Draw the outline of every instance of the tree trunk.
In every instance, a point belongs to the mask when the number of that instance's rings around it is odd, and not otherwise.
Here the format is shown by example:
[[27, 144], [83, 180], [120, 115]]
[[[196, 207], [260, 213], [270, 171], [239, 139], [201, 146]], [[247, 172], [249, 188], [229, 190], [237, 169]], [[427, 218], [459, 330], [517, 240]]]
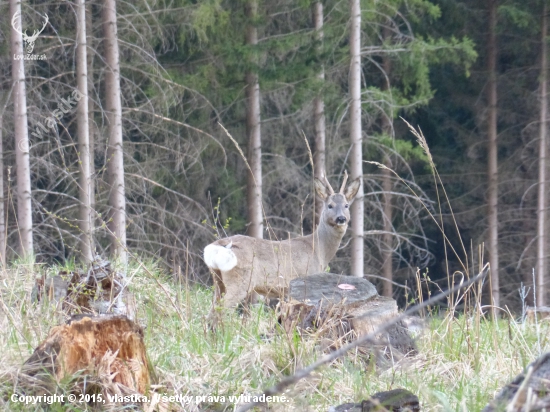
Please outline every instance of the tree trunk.
[[3, 117], [6, 105], [6, 97], [4, 91], [0, 91], [0, 261], [3, 267], [5, 267], [6, 259], [6, 239], [7, 235], [6, 228], [5, 206], [4, 189], [4, 167], [3, 144]]
[[[315, 140], [315, 148], [313, 157], [315, 176], [322, 181], [324, 176], [326, 176], [326, 165], [325, 156], [326, 152], [325, 139], [325, 125], [324, 100], [321, 92], [313, 101]], [[323, 34], [323, 6], [322, 2], [318, 1], [313, 4], [313, 20], [316, 36], [316, 40], [318, 43], [317, 53], [319, 58], [322, 48]], [[317, 226], [319, 219], [323, 209], [323, 202], [316, 202], [316, 213], [315, 222]], [[324, 83], [324, 66], [320, 62], [320, 70], [317, 77]]]
[[[384, 215], [383, 230], [382, 251], [383, 265], [382, 269], [384, 280], [382, 292], [382, 295], [388, 297], [392, 297], [393, 293], [393, 265], [392, 261], [393, 253], [393, 229], [392, 222], [393, 218], [392, 197], [391, 193], [393, 186], [391, 172], [386, 169], [382, 169], [382, 186], [384, 193], [384, 200], [383, 211]], [[387, 167], [391, 167], [391, 160], [386, 155], [384, 163]]]
[[78, 145], [79, 157], [79, 201], [80, 199], [79, 212], [80, 240], [81, 256], [83, 263], [88, 264], [93, 260], [93, 242], [92, 238], [93, 222], [91, 205], [90, 184], [91, 180], [90, 165], [90, 155], [88, 113], [88, 93], [87, 62], [86, 19], [85, 0], [78, 0], [76, 5], [77, 9], [77, 62], [76, 66], [77, 82], [77, 86], [80, 93], [77, 109]]
[[488, 0], [489, 16], [489, 31], [487, 49], [488, 79], [487, 96], [489, 108], [488, 119], [488, 230], [489, 234], [488, 239], [488, 245], [489, 259], [491, 274], [490, 278], [492, 305], [499, 307], [500, 302], [498, 264], [498, 174], [497, 151], [497, 92], [496, 69], [496, 59], [497, 49], [496, 40], [497, 0]]
[[107, 154], [107, 169], [110, 186], [109, 205], [111, 209], [109, 228], [112, 234], [112, 244], [114, 253], [123, 265], [127, 263], [126, 240], [125, 189], [124, 182], [123, 145], [122, 126], [121, 102], [120, 79], [119, 54], [117, 37], [116, 6], [116, 0], [104, 0], [103, 11], [103, 19], [105, 59], [107, 66], [105, 74], [105, 88], [107, 115], [109, 127], [109, 138]]
[[[393, 293], [393, 266], [392, 262], [393, 252], [393, 227], [392, 222], [393, 218], [392, 197], [392, 172], [385, 168], [381, 170], [382, 176], [382, 186], [384, 193], [384, 200], [383, 211], [384, 215], [383, 226], [383, 246], [382, 253], [383, 263], [382, 272], [385, 280], [383, 286], [382, 295], [388, 297], [392, 297]], [[386, 79], [381, 88], [386, 91], [390, 89], [390, 85], [389, 81], [391, 69], [391, 61], [388, 55], [384, 53], [382, 64]], [[382, 113], [382, 130], [384, 135], [393, 136], [392, 113]], [[391, 34], [389, 27], [385, 26], [383, 29], [383, 36], [386, 41], [390, 40]], [[384, 164], [391, 169], [391, 160], [388, 154], [384, 160]]]
[[[87, 75], [88, 87], [88, 112], [90, 160], [90, 207], [94, 212], [95, 206], [95, 165], [94, 161], [95, 145], [95, 137], [97, 133], [97, 127], [94, 118], [95, 105], [93, 92], [94, 88], [94, 72], [93, 68], [94, 64], [94, 53], [87, 53], [88, 77]], [[90, 0], [86, 2], [86, 26], [87, 44], [92, 50], [96, 50], [93, 44], [93, 24], [92, 17], [94, 0]], [[92, 228], [94, 224], [94, 220], [92, 220]]]
[[[361, 13], [360, 0], [350, 0], [351, 18], [350, 43], [350, 49], [351, 57], [349, 86], [351, 102], [350, 103], [350, 127], [351, 151], [350, 157], [351, 165], [351, 179], [355, 179], [363, 176], [362, 139], [361, 108], [361, 58], [360, 54], [361, 34]], [[363, 277], [364, 272], [364, 241], [363, 237], [364, 229], [364, 202], [363, 182], [361, 178], [361, 185], [357, 194], [356, 198], [351, 207], [351, 231], [352, 235], [351, 248], [351, 275]]]
[[[248, 180], [247, 184], [248, 192], [248, 211], [250, 223], [248, 231], [249, 236], [257, 238], [263, 238], [262, 188], [261, 147], [260, 106], [260, 90], [259, 86], [258, 75], [255, 68], [250, 68], [246, 75], [247, 113], [248, 162], [251, 169], [248, 173]], [[257, 46], [258, 40], [258, 35], [255, 21], [258, 6], [257, 1], [251, 0], [246, 5], [246, 15], [249, 20], [246, 32], [246, 44], [251, 47]], [[254, 65], [258, 63], [257, 58], [252, 58], [250, 64]]]
[[[14, 115], [15, 141], [17, 185], [17, 221], [20, 237], [20, 253], [22, 257], [27, 257], [33, 254], [32, 209], [30, 172], [29, 146], [26, 95], [24, 64], [24, 60], [14, 58], [12, 64]], [[11, 30], [11, 50], [13, 55], [23, 55], [23, 44], [22, 35], [12, 27]], [[18, 12], [18, 17], [15, 25], [22, 29], [21, 14], [21, 2], [16, 0], [10, 0], [10, 15], [13, 16]]]
[[540, 126], [539, 149], [539, 175], [538, 196], [537, 243], [536, 288], [537, 306], [542, 306], [546, 305], [546, 284], [547, 262], [546, 256], [547, 242], [547, 220], [546, 216], [547, 200], [546, 178], [547, 164], [547, 75], [548, 68], [547, 55], [547, 42], [546, 38], [548, 33], [547, 10], [547, 6], [544, 2], [542, 16], [541, 39], [541, 63], [540, 86]]

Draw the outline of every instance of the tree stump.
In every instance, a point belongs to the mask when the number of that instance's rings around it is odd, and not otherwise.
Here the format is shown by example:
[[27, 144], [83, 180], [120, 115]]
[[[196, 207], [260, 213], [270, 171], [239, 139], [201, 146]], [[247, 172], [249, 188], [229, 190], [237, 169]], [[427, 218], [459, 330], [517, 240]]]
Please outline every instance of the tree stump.
[[512, 382], [505, 386], [497, 396], [484, 408], [482, 412], [490, 412], [505, 411], [509, 412], [536, 411], [542, 411], [550, 409], [550, 352], [547, 352], [529, 365], [524, 372], [518, 375]]
[[94, 384], [107, 394], [145, 393], [150, 383], [150, 372], [143, 337], [143, 329], [124, 316], [91, 317], [84, 315], [76, 315], [67, 324], [53, 327], [48, 336], [36, 349], [23, 366], [21, 374], [36, 387], [47, 389], [64, 378], [76, 375], [86, 376], [79, 385], [82, 392], [87, 391], [82, 386], [85, 381], [87, 385]]
[[43, 300], [61, 304], [63, 311], [68, 314], [82, 314], [97, 315], [104, 314], [123, 315], [131, 319], [135, 319], [135, 302], [132, 294], [128, 292], [127, 280], [124, 274], [115, 271], [109, 261], [103, 259], [97, 255], [87, 271], [76, 271], [72, 272], [62, 271], [56, 275], [46, 278], [38, 278], [33, 289], [32, 296], [32, 301], [39, 301]]
[[[279, 320], [284, 329], [288, 332], [297, 329], [299, 333], [316, 333], [333, 341], [330, 347], [338, 347], [357, 336], [373, 332], [380, 326], [398, 314], [397, 305], [394, 299], [379, 296], [373, 284], [363, 278], [347, 276], [328, 273], [322, 273], [293, 279], [290, 283], [287, 299], [279, 304]], [[384, 346], [390, 345], [404, 354], [415, 350], [414, 342], [410, 336], [405, 323], [401, 322], [388, 328], [377, 336], [377, 340]]]

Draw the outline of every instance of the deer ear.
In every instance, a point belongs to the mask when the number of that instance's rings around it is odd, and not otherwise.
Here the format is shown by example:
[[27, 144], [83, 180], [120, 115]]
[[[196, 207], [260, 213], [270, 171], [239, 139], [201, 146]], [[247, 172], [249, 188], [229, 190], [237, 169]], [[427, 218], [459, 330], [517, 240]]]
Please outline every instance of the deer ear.
[[351, 203], [354, 199], [360, 187], [362, 177], [359, 177], [350, 183], [346, 189], [344, 193], [345, 198]]
[[329, 197], [329, 193], [327, 188], [325, 184], [320, 180], [318, 178], [314, 178], [315, 190], [318, 196], [324, 201]]

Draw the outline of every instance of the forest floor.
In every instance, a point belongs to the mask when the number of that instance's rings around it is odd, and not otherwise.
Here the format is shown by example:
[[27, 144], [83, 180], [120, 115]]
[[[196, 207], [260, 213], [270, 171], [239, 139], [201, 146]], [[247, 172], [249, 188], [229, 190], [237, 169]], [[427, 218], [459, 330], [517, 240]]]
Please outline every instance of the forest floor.
[[[197, 411], [232, 411], [234, 407], [229, 397], [257, 393], [323, 356], [321, 341], [312, 337], [285, 334], [279, 327], [275, 313], [261, 306], [254, 307], [250, 316], [244, 317], [233, 311], [226, 312], [216, 333], [209, 330], [206, 320], [211, 305], [212, 291], [205, 287], [187, 287], [185, 283], [176, 281], [153, 264], [130, 267], [131, 289], [137, 304], [137, 322], [143, 326], [147, 351], [157, 377], [156, 391], [170, 395], [202, 397], [202, 402], [181, 406], [171, 404], [174, 410]], [[480, 411], [502, 386], [507, 383], [542, 353], [549, 350], [549, 323], [521, 323], [509, 315], [495, 323], [476, 312], [472, 314], [425, 316], [426, 329], [417, 339], [419, 354], [378, 367], [359, 351], [351, 352], [300, 381], [284, 393], [284, 402], [270, 403], [269, 407], [255, 410], [286, 411], [327, 411], [329, 407], [348, 402], [359, 402], [376, 392], [399, 388], [408, 389], [419, 396], [423, 411]], [[0, 273], [0, 399], [0, 410], [68, 410], [57, 406], [37, 405], [25, 407], [11, 403], [9, 399], [16, 385], [17, 370], [55, 325], [65, 322], [66, 316], [52, 304], [35, 304], [30, 301], [35, 277], [44, 272], [55, 274], [62, 268], [20, 264]], [[219, 396], [218, 401], [206, 396]], [[82, 407], [73, 410], [86, 410]]]

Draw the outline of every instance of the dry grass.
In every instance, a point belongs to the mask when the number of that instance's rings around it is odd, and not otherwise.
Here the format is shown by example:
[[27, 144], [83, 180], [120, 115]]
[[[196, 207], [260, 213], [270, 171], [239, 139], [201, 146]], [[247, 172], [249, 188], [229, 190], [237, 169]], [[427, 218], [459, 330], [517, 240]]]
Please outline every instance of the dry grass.
[[[479, 411], [502, 385], [506, 383], [549, 346], [547, 323], [537, 324], [518, 323], [509, 316], [496, 322], [488, 320], [477, 309], [468, 314], [433, 316], [427, 318], [428, 328], [419, 341], [419, 355], [392, 364], [388, 367], [377, 367], [358, 351], [350, 353], [301, 381], [285, 395], [289, 402], [269, 404], [269, 411], [327, 411], [330, 406], [363, 399], [374, 392], [403, 387], [419, 395], [424, 411]], [[210, 290], [198, 287], [187, 289], [184, 284], [176, 282], [152, 264], [146, 264], [147, 270], [142, 265], [131, 268], [128, 275], [133, 276], [131, 288], [138, 304], [138, 320], [145, 328], [145, 338], [149, 356], [158, 376], [155, 392], [186, 396], [238, 396], [244, 393], [252, 394], [318, 359], [322, 355], [320, 342], [286, 334], [279, 329], [274, 312], [257, 307], [248, 318], [234, 312], [224, 313], [221, 326], [215, 333], [208, 330], [206, 322], [212, 295]], [[35, 275], [43, 271], [56, 272], [60, 268], [47, 268], [20, 263], [0, 273], [0, 350], [2, 357], [0, 368], [0, 410], [68, 410], [64, 405], [38, 405], [25, 407], [8, 402], [15, 388], [18, 368], [46, 336], [51, 327], [65, 320], [65, 316], [53, 305], [31, 303], [30, 297]], [[225, 402], [207, 401], [198, 406], [170, 404], [175, 410], [198, 411], [233, 411], [233, 404], [226, 398]], [[60, 392], [68, 389], [60, 384]], [[74, 410], [85, 410], [84, 405]]]

